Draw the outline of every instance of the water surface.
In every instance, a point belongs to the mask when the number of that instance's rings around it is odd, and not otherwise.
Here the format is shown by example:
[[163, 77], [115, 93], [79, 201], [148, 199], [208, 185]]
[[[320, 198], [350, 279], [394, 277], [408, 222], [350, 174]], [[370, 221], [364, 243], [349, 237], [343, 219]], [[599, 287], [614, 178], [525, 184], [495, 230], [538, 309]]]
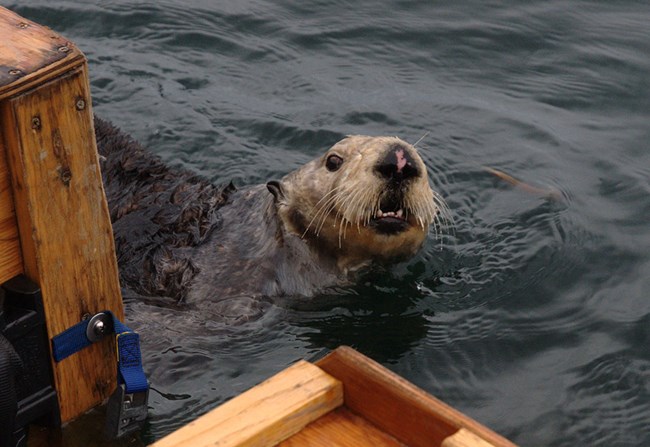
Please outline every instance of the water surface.
[[[650, 116], [650, 3], [639, 1], [438, 2], [385, 0], [372, 2], [314, 1], [63, 1], [21, 0], [2, 4], [69, 37], [88, 55], [95, 112], [124, 129], [171, 164], [186, 166], [218, 182], [232, 180], [239, 185], [266, 182], [302, 165], [347, 134], [396, 135], [419, 146], [436, 190], [447, 199], [456, 228], [440, 240], [431, 235], [425, 247], [412, 261], [362, 277], [357, 286], [321, 296], [308, 303], [287, 300], [271, 303], [261, 319], [234, 326], [196, 313], [152, 306], [125, 294], [129, 322], [143, 334], [146, 371], [152, 384], [150, 419], [141, 437], [152, 442], [295, 361], [325, 349], [347, 343], [522, 446], [650, 446]], [[482, 166], [491, 166], [558, 195], [556, 200], [513, 187], [486, 172]]]

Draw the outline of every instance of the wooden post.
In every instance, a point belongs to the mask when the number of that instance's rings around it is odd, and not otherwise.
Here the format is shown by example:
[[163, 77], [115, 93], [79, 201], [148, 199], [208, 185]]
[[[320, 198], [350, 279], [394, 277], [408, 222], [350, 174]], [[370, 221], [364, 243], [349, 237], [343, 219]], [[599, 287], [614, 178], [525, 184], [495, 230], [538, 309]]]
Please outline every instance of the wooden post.
[[[50, 30], [0, 7], [0, 155], [0, 282], [21, 272], [37, 283], [42, 291], [48, 334], [50, 339], [88, 316], [109, 309], [120, 318], [124, 318], [110, 218], [102, 184], [94, 133], [86, 58], [73, 44]], [[62, 421], [69, 421], [103, 401], [116, 387], [116, 365], [114, 341], [107, 338], [58, 363], [53, 363], [55, 385], [58, 395]]]

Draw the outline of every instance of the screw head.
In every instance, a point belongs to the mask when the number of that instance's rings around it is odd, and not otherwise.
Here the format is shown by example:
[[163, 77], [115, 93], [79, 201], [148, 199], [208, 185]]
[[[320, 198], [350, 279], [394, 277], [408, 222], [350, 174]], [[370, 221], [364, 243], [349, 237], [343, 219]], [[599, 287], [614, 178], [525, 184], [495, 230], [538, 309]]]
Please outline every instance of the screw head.
[[86, 105], [86, 101], [82, 98], [78, 98], [75, 104], [76, 109], [80, 111], [85, 109]]
[[9, 74], [13, 76], [16, 76], [21, 74], [21, 70], [17, 69], [12, 69], [8, 71]]
[[40, 117], [36, 116], [34, 117], [33, 117], [31, 121], [31, 125], [32, 129], [36, 130], [40, 130], [42, 125], [41, 122]]
[[86, 328], [86, 336], [90, 342], [95, 342], [101, 339], [108, 334], [112, 332], [112, 321], [108, 315], [104, 313], [100, 313], [93, 316], [88, 323], [88, 325]]
[[62, 46], [58, 48], [58, 51], [64, 53], [65, 53], [69, 52], [70, 48], [67, 46]]
[[95, 322], [93, 329], [96, 335], [100, 337], [104, 335], [106, 328], [104, 322], [100, 320], [99, 320]]

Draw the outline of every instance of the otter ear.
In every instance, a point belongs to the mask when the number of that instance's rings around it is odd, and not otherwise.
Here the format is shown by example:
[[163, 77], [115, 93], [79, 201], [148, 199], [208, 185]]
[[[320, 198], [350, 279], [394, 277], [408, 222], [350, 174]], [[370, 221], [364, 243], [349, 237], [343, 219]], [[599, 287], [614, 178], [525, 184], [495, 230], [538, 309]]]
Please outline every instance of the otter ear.
[[278, 202], [283, 201], [285, 197], [285, 193], [283, 188], [280, 182], [275, 180], [271, 180], [273, 181], [270, 181], [266, 184], [267, 188], [271, 193], [274, 197], [276, 202]]

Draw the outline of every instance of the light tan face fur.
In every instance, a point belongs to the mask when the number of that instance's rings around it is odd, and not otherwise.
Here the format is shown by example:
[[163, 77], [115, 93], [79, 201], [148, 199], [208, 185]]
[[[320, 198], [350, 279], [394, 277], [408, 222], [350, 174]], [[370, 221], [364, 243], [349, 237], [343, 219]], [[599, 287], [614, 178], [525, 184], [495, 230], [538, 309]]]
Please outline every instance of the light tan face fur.
[[[303, 238], [319, 252], [325, 251], [336, 259], [338, 267], [342, 269], [355, 269], [374, 259], [385, 260], [404, 258], [412, 255], [419, 249], [426, 237], [430, 225], [437, 220], [438, 214], [446, 209], [444, 202], [429, 186], [426, 168], [414, 147], [395, 137], [350, 136], [337, 143], [325, 154], [284, 177], [280, 183], [283, 193], [277, 200], [278, 212], [287, 229]], [[402, 216], [405, 223], [403, 230], [390, 234], [378, 230], [371, 222], [380, 212], [380, 203], [390, 188], [389, 181], [376, 171], [376, 167], [391, 149], [398, 146], [404, 149], [419, 172], [417, 176], [401, 183], [399, 187]], [[338, 170], [331, 172], [327, 167], [327, 160], [332, 154], [344, 159]]]

